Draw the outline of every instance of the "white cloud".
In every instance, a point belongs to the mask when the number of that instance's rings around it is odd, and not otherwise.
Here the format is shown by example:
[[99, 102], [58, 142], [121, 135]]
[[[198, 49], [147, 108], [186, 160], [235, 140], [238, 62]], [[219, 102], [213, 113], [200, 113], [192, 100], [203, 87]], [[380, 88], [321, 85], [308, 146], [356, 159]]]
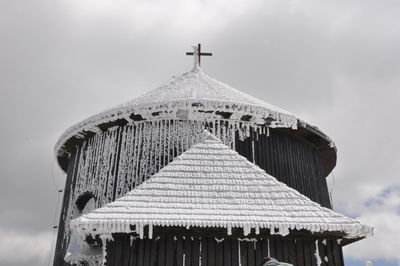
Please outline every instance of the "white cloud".
[[20, 231], [15, 231], [0, 229], [0, 261], [6, 265], [13, 264], [17, 265], [21, 265], [27, 263], [38, 262], [38, 265], [46, 265], [48, 261], [48, 257], [50, 253], [51, 242], [53, 235], [51, 232], [38, 232], [36, 233]]
[[344, 248], [344, 251], [347, 256], [352, 258], [365, 260], [368, 259], [375, 259], [398, 260], [400, 263], [400, 254], [398, 250], [400, 246], [398, 240], [400, 237], [400, 187], [391, 187], [381, 193], [376, 197], [366, 202], [361, 211], [361, 215], [356, 219], [362, 222], [374, 226], [374, 236], [368, 238], [349, 245]]

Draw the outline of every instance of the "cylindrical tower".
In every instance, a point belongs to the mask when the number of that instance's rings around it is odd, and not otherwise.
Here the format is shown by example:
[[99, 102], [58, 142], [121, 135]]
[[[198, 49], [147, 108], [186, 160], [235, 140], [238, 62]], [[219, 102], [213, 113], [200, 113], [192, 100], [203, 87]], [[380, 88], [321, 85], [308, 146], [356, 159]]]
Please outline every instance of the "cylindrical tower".
[[55, 255], [54, 265], [67, 265], [64, 259], [70, 240], [69, 221], [91, 209], [100, 207], [123, 195], [158, 171], [191, 146], [203, 130], [207, 129], [229, 146], [276, 178], [325, 207], [331, 207], [325, 178], [336, 165], [336, 150], [331, 139], [314, 126], [309, 124], [290, 113], [237, 90], [208, 76], [196, 65], [193, 70], [172, 79], [154, 90], [123, 105], [118, 106], [87, 119], [68, 129], [60, 138], [55, 149], [60, 167], [67, 173]]

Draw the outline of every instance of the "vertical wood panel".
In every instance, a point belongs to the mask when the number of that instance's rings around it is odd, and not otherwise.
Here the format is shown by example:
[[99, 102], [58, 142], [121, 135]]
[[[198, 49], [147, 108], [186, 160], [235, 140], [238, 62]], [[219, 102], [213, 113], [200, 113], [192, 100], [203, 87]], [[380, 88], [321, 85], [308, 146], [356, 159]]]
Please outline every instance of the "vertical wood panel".
[[243, 241], [247, 243], [247, 256], [248, 266], [252, 266], [255, 265], [255, 257], [254, 242], [250, 241], [252, 242]]
[[223, 257], [224, 257], [223, 254], [223, 250], [224, 252], [223, 247], [224, 243], [223, 242], [225, 241], [220, 241], [216, 242], [216, 265], [221, 266], [223, 265], [223, 260], [224, 262]]
[[113, 266], [115, 262], [114, 258], [115, 248], [115, 242], [113, 241], [107, 241], [106, 247], [109, 252], [107, 252], [106, 258], [107, 264], [108, 262], [110, 263], [106, 265], [108, 266]]
[[144, 265], [150, 265], [151, 255], [151, 246], [152, 246], [151, 244], [152, 240], [150, 239], [144, 239]]
[[158, 252], [159, 256], [158, 261], [158, 266], [163, 266], [165, 265], [165, 261], [166, 243], [166, 239], [164, 237], [160, 237], [158, 245]]
[[239, 241], [240, 249], [240, 265], [243, 266], [248, 266], [248, 262], [247, 255], [248, 255], [247, 242], [245, 241]]
[[190, 237], [186, 237], [185, 241], [184, 242], [184, 247], [185, 261], [185, 265], [191, 265], [192, 246], [192, 242]]
[[233, 239], [231, 240], [231, 244], [232, 262], [232, 266], [239, 266], [240, 257], [239, 250], [239, 240]]
[[282, 239], [283, 255], [283, 261], [285, 262], [289, 262], [289, 241], [285, 239]]
[[216, 242], [214, 238], [210, 237], [207, 240], [208, 243], [207, 244], [208, 251], [207, 266], [216, 266]]
[[69, 205], [69, 200], [76, 186], [76, 182], [77, 170], [79, 166], [79, 163], [74, 163], [77, 162], [76, 158], [79, 158], [80, 153], [80, 149], [76, 149], [78, 150], [74, 153], [73, 152], [69, 161], [64, 189], [63, 194], [63, 198], [59, 220], [56, 245], [54, 253], [54, 259], [53, 263], [55, 266], [60, 265], [65, 265], [64, 259], [68, 245], [68, 241], [64, 237], [66, 226], [70, 226], [65, 223], [68, 213]]
[[150, 265], [153, 266], [157, 266], [158, 258], [158, 242], [159, 244], [158, 240], [154, 239], [151, 242], [151, 256]]
[[263, 256], [262, 258], [262, 242], [263, 241], [259, 240], [255, 243], [256, 247], [255, 254], [255, 258], [256, 264], [257, 266], [261, 264]]
[[279, 238], [277, 240], [276, 238], [275, 244], [275, 248], [276, 256], [275, 258], [279, 261], [284, 261], [283, 252], [282, 240]]
[[176, 266], [183, 266], [183, 261], [184, 247], [184, 243], [182, 238], [178, 238], [176, 242]]
[[340, 246], [339, 245], [336, 240], [331, 240], [331, 243], [333, 247], [333, 255], [335, 263], [335, 266], [340, 266], [344, 265], [343, 261], [342, 250]]
[[[178, 237], [175, 241], [173, 237], [164, 237], [157, 239], [133, 239], [132, 245], [130, 241], [130, 235], [126, 234], [114, 234], [114, 241], [107, 242], [107, 261], [106, 266], [137, 266], [142, 265], [161, 266], [168, 266], [170, 265], [183, 266], [185, 257], [185, 265], [200, 266], [200, 257], [202, 266], [259, 266], [263, 258], [268, 256], [268, 248], [270, 249], [270, 257], [290, 263], [296, 266], [316, 266], [317, 264], [315, 240], [287, 239], [279, 237], [275, 237], [271, 239], [258, 239], [257, 242], [249, 241], [240, 241], [236, 239], [226, 239], [220, 242], [215, 241], [212, 237], [207, 238], [189, 237], [184, 238]], [[343, 266], [341, 248], [336, 240], [326, 240], [326, 246], [322, 242], [322, 238], [318, 242], [318, 250], [321, 260], [321, 266]], [[326, 255], [328, 261], [324, 260]]]
[[310, 254], [312, 259], [311, 261], [311, 265], [313, 266], [317, 266], [316, 250], [316, 245], [315, 241], [309, 241], [311, 242], [311, 246], [310, 248], [311, 254]]
[[329, 257], [327, 255], [327, 251], [326, 247], [323, 243], [322, 240], [318, 240], [318, 247], [319, 255], [321, 259], [321, 266], [327, 266], [328, 264], [325, 259], [325, 257]]
[[[132, 266], [137, 266], [137, 255], [138, 251], [137, 253], [138, 247], [137, 242], [135, 239], [132, 242], [131, 246], [130, 244], [130, 256], [129, 265]], [[108, 250], [107, 254], [109, 252]]]
[[295, 241], [296, 240], [290, 239], [286, 242], [288, 242], [289, 256], [289, 263], [293, 264], [294, 266], [297, 262], [297, 257]]
[[224, 257], [224, 266], [231, 266], [232, 262], [231, 243], [232, 240], [228, 239], [225, 239], [223, 243], [224, 245], [224, 251], [223, 249]]
[[175, 242], [173, 237], [167, 237], [166, 239], [165, 264], [166, 266], [173, 265], [174, 260], [175, 246]]
[[137, 261], [137, 266], [145, 266], [144, 263], [144, 257], [145, 241], [142, 239], [137, 239], [138, 244]]
[[273, 238], [269, 239], [270, 256], [270, 257], [277, 258], [276, 251], [276, 243], [275, 239], [271, 239]]
[[122, 258], [122, 262], [121, 266], [129, 266], [130, 254], [130, 238], [128, 234], [123, 236], [123, 242], [122, 253], [123, 251]]
[[335, 266], [335, 261], [333, 255], [334, 257], [334, 250], [332, 244], [332, 240], [327, 240], [326, 243], [327, 245], [326, 246], [328, 261], [328, 265], [331, 266]]
[[304, 258], [304, 256], [303, 241], [299, 239], [298, 238], [295, 242], [297, 258], [297, 266], [306, 266]]
[[262, 258], [268, 257], [269, 250], [269, 246], [268, 239], [263, 239], [262, 242]]
[[200, 253], [201, 259], [201, 266], [207, 266], [208, 264], [208, 242], [207, 238], [202, 238], [201, 241], [201, 255]]
[[191, 265], [195, 266], [199, 266], [200, 248], [200, 241], [198, 237], [195, 237], [193, 241], [192, 242], [192, 261]]
[[303, 240], [302, 243], [303, 241], [304, 261], [305, 266], [307, 266], [312, 265], [312, 261], [310, 245], [310, 241], [308, 240]]

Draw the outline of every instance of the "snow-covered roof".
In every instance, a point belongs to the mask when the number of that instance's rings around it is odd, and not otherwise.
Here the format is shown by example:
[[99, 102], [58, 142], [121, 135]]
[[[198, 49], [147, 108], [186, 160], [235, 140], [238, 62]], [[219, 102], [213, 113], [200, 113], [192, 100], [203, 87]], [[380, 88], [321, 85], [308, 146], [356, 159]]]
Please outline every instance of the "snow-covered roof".
[[192, 71], [187, 72], [179, 76], [174, 77], [169, 81], [155, 89], [120, 106], [122, 107], [139, 106], [153, 106], [169, 104], [172, 102], [193, 101], [207, 104], [208, 101], [215, 103], [217, 102], [226, 103], [227, 105], [236, 104], [240, 104], [254, 108], [259, 107], [269, 110], [272, 113], [278, 112], [291, 117], [294, 117], [294, 115], [282, 109], [267, 103], [257, 98], [233, 88], [232, 87], [213, 78], [208, 75], [199, 67], [195, 67]]
[[[153, 90], [137, 98], [88, 118], [66, 130], [56, 143], [55, 152], [60, 158], [65, 155], [69, 141], [74, 138], [84, 138], [87, 132], [99, 133], [106, 127], [115, 126], [117, 121], [133, 122], [137, 119], [149, 120], [162, 119], [188, 119], [206, 121], [220, 118], [225, 114], [231, 113], [230, 120], [240, 121], [245, 116], [254, 124], [275, 127], [297, 129], [299, 125], [306, 128], [312, 127], [313, 133], [318, 135], [331, 144], [332, 140], [317, 128], [308, 124], [289, 112], [240, 91], [205, 74], [200, 67], [195, 66], [193, 70], [175, 77]], [[76, 146], [75, 142], [71, 140], [72, 145]]]
[[243, 228], [245, 236], [254, 228], [257, 234], [260, 228], [269, 228], [273, 234], [276, 228], [279, 234], [284, 235], [288, 234], [290, 229], [305, 230], [321, 233], [327, 231], [344, 233], [349, 238], [363, 237], [372, 232], [372, 228], [321, 206], [295, 190], [282, 183], [231, 149], [210, 133], [204, 132], [200, 142], [193, 146], [142, 184], [115, 201], [78, 218], [71, 222], [71, 227], [81, 234], [95, 233], [104, 234], [130, 231], [130, 225], [135, 225], [143, 238], [143, 227], [149, 224], [151, 234], [153, 226], [171, 226], [222, 227], [227, 228], [229, 234], [232, 228]]

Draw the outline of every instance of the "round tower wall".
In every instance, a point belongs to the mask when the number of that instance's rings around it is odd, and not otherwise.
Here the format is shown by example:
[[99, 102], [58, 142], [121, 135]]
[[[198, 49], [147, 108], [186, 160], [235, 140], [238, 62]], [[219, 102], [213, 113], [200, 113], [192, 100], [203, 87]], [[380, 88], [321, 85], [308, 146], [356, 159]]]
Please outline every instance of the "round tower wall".
[[113, 127], [104, 132], [95, 135], [82, 143], [70, 157], [69, 161], [62, 209], [61, 213], [54, 265], [64, 265], [64, 256], [68, 245], [70, 233], [69, 226], [70, 221], [78, 210], [76, 203], [77, 199], [85, 193], [91, 193], [96, 200], [96, 208], [100, 207], [123, 195], [153, 175], [196, 142], [204, 129], [208, 130], [219, 138], [224, 143], [273, 176], [323, 206], [330, 208], [330, 203], [325, 176], [323, 162], [318, 150], [309, 143], [283, 130], [263, 126], [253, 127], [248, 123], [217, 120], [213, 122], [178, 120], [160, 120], [156, 121], [141, 121], [126, 125]]

